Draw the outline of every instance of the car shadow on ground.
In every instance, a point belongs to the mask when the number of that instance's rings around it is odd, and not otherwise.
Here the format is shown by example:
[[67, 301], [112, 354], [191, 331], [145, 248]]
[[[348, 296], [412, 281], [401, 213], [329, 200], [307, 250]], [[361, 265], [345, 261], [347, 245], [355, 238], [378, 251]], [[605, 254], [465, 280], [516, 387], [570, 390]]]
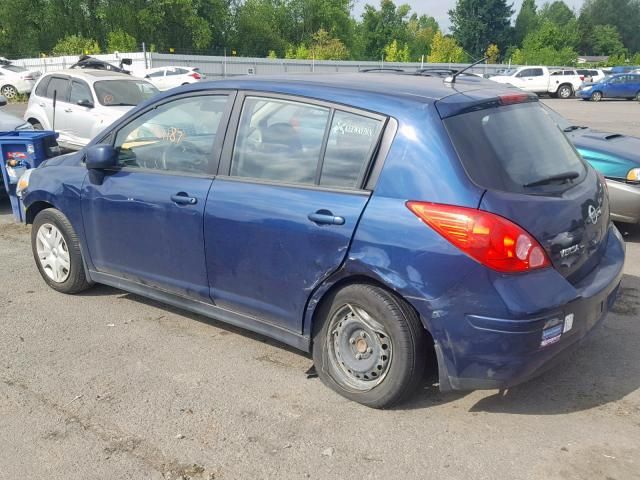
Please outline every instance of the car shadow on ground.
[[[585, 340], [577, 350], [553, 368], [540, 376], [521, 385], [482, 398], [470, 408], [470, 412], [506, 413], [524, 415], [554, 415], [600, 407], [619, 401], [640, 388], [640, 350], [637, 345], [640, 334], [640, 277], [624, 275], [619, 296], [609, 316], [601, 327]], [[399, 408], [417, 409], [458, 400], [468, 394], [463, 392], [442, 394], [427, 382], [422, 393], [414, 400]]]

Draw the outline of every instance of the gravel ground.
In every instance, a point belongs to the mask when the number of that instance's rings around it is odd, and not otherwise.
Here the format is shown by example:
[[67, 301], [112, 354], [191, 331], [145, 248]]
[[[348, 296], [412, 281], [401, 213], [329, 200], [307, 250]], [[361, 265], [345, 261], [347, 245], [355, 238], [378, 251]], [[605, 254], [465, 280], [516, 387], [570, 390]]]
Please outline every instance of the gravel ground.
[[[309, 358], [277, 343], [193, 314], [184, 313], [115, 289], [100, 286], [80, 296], [65, 296], [50, 290], [38, 276], [29, 250], [29, 227], [11, 223], [7, 202], [1, 201], [0, 210], [0, 312], [0, 479], [230, 479], [243, 478], [520, 479], [640, 479], [640, 230], [625, 228], [628, 254], [621, 297], [604, 325], [567, 361], [541, 377], [500, 395], [495, 391], [442, 395], [427, 382], [411, 402], [389, 412], [372, 410], [343, 399], [304, 374], [311, 365]], [[562, 114], [582, 124], [639, 135], [640, 104], [627, 102], [552, 101], [548, 102]]]

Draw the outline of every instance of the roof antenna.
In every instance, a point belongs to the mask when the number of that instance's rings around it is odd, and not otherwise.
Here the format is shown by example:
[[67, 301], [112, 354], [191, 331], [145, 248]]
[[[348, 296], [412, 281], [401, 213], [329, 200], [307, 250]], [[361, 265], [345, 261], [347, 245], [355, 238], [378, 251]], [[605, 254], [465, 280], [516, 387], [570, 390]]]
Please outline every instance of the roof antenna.
[[487, 60], [488, 58], [489, 57], [485, 57], [481, 59], [456, 72], [456, 73], [451, 76], [446, 78], [444, 82], [454, 84], [456, 80], [457, 76], [458, 76], [473, 67]]

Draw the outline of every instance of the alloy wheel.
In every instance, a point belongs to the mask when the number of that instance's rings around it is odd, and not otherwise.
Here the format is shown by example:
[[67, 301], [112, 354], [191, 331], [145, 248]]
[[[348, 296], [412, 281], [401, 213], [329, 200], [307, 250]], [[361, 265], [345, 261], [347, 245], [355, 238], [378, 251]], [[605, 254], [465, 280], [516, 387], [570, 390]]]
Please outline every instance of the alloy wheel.
[[4, 97], [10, 100], [17, 98], [18, 94], [17, 90], [14, 86], [10, 85], [5, 85], [0, 91]]

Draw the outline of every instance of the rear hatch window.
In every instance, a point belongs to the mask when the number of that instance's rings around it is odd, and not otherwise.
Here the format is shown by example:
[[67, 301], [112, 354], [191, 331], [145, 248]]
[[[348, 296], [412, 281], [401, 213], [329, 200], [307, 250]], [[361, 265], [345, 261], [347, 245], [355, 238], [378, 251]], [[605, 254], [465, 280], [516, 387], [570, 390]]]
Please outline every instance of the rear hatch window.
[[568, 139], [538, 102], [501, 105], [498, 99], [457, 109], [458, 113], [443, 120], [462, 164], [471, 180], [486, 189], [478, 208], [500, 215], [516, 223], [536, 238], [546, 251], [554, 266], [566, 279], [575, 284], [591, 272], [599, 263], [605, 248], [609, 222], [609, 206], [604, 184], [593, 169], [586, 165]]
[[[444, 122], [454, 146], [467, 173], [473, 182], [485, 189], [524, 193], [558, 192], [566, 189], [572, 183], [578, 183], [584, 178], [586, 167], [571, 143], [542, 109], [538, 102], [483, 109], [446, 118]], [[556, 181], [548, 180], [557, 177]]]

